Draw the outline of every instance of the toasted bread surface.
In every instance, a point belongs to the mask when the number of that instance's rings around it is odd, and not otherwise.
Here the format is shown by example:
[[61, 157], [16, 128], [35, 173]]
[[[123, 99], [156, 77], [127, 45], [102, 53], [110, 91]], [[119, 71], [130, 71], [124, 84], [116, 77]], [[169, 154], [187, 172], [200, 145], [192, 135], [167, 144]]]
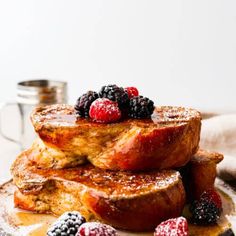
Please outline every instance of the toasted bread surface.
[[185, 191], [182, 183], [180, 174], [176, 171], [170, 170], [143, 172], [138, 173], [118, 171], [119, 172], [104, 170], [94, 167], [90, 164], [85, 165], [75, 168], [60, 170], [55, 170], [38, 169], [28, 157], [28, 151], [21, 153], [12, 166], [13, 181], [19, 189], [15, 194], [15, 205], [23, 209], [39, 212], [45, 212], [59, 214], [69, 210], [78, 210], [88, 218], [96, 218], [121, 229], [125, 229], [137, 231], [141, 231], [153, 229], [157, 224], [166, 219], [180, 215], [185, 203]]
[[199, 199], [200, 196], [203, 192], [214, 188], [214, 185], [217, 173], [216, 168], [218, 163], [222, 161], [223, 159], [223, 155], [219, 153], [213, 152], [208, 151], [200, 149], [196, 154], [192, 156], [190, 162], [184, 167], [180, 171], [181, 174], [183, 178], [184, 184], [186, 191], [188, 200], [191, 201], [197, 199]]
[[37, 141], [33, 148], [35, 153], [29, 157], [41, 168], [54, 168], [58, 169], [68, 167], [73, 167], [89, 160], [94, 165], [100, 168], [114, 170], [134, 170], [163, 169], [174, 168], [183, 166], [189, 161], [191, 156], [197, 151], [200, 137], [201, 119], [200, 113], [193, 109], [178, 107], [163, 106], [156, 108], [151, 119], [145, 119], [141, 120], [135, 119], [124, 119], [119, 122], [110, 124], [105, 124], [97, 123], [87, 119], [82, 118], [76, 115], [73, 107], [68, 105], [54, 105], [50, 106], [36, 108], [31, 117], [32, 122], [36, 131], [44, 144], [41, 144]]

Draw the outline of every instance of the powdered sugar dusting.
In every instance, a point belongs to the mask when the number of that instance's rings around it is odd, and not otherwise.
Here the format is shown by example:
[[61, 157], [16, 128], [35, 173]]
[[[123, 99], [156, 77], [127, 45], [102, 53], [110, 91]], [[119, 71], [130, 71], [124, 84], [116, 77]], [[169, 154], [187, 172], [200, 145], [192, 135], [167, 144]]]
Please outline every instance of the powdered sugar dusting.
[[156, 107], [156, 108], [153, 114], [152, 118], [155, 123], [180, 123], [187, 122], [192, 119], [201, 119], [201, 115], [200, 114], [197, 110], [189, 108], [182, 107], [168, 106], [163, 106], [159, 107]]
[[158, 225], [155, 231], [154, 236], [187, 236], [189, 235], [188, 230], [188, 225], [187, 220], [183, 217], [177, 217], [179, 218], [170, 219], [165, 221]]
[[89, 222], [87, 223], [83, 223], [85, 224], [81, 225], [76, 236], [118, 236], [118, 235], [115, 229], [112, 227], [108, 225], [96, 222]]
[[95, 103], [97, 107], [98, 110], [103, 110], [107, 111], [108, 114], [112, 114], [113, 112], [117, 110], [117, 104], [113, 102], [112, 102], [108, 99], [100, 98], [98, 99], [97, 99]]
[[90, 109], [89, 114], [91, 118], [98, 122], [105, 123], [109, 123], [114, 122], [120, 119], [121, 117], [121, 112], [118, 106], [118, 103], [110, 100], [106, 98], [98, 98], [92, 103]]

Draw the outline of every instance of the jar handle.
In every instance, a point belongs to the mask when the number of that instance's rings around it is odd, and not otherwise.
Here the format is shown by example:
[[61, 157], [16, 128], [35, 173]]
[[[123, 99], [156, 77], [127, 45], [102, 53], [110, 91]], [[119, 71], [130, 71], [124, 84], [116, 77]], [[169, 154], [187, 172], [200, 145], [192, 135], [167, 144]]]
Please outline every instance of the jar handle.
[[[20, 114], [21, 112], [21, 110], [19, 108], [18, 103], [14, 102], [8, 102], [6, 103], [2, 103], [0, 107], [0, 135], [7, 140], [8, 140], [17, 144], [21, 146], [21, 142], [20, 141], [10, 137], [3, 132], [2, 127], [3, 127], [2, 124], [2, 116], [4, 108], [8, 107], [9, 106], [17, 106], [19, 110]], [[22, 126], [22, 122], [23, 122], [21, 119], [21, 128]]]

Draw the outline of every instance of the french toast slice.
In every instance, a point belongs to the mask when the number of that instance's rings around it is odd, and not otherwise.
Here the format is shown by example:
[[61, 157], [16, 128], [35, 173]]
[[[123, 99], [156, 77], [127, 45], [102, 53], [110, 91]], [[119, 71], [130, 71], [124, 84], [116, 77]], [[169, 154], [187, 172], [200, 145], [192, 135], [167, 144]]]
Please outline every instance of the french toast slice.
[[185, 192], [179, 172], [172, 170], [153, 171], [138, 173], [126, 171], [117, 171], [103, 170], [95, 167], [90, 164], [82, 165], [80, 167], [68, 169], [39, 169], [28, 159], [28, 150], [17, 157], [11, 169], [14, 182], [18, 189], [15, 193], [14, 198], [15, 206], [27, 210], [43, 213], [51, 213], [59, 215], [66, 211], [79, 210], [87, 219], [96, 218], [117, 228], [135, 231], [140, 231], [153, 230], [158, 224], [164, 220], [181, 215], [185, 202]]
[[208, 190], [214, 188], [214, 185], [217, 173], [217, 164], [223, 160], [223, 155], [219, 153], [213, 152], [208, 151], [200, 149], [196, 154], [191, 157], [190, 161], [186, 166], [179, 170], [183, 179], [184, 185], [187, 195], [188, 202], [189, 201], [199, 199], [199, 198], [203, 192]]
[[34, 151], [31, 152], [30, 159], [36, 163], [40, 168], [53, 168], [57, 169], [77, 166], [87, 160], [95, 166], [103, 169], [118, 170], [133, 170], [166, 169], [180, 167], [185, 165], [189, 161], [191, 156], [197, 151], [200, 137], [201, 119], [200, 113], [193, 109], [188, 108], [164, 106], [156, 107], [151, 119], [145, 119], [141, 120], [135, 119], [125, 119], [117, 123], [105, 124], [98, 123], [79, 117], [72, 106], [68, 105], [54, 105], [50, 106], [36, 108], [32, 114], [31, 119], [34, 127], [40, 138], [43, 142], [36, 142], [33, 147]]

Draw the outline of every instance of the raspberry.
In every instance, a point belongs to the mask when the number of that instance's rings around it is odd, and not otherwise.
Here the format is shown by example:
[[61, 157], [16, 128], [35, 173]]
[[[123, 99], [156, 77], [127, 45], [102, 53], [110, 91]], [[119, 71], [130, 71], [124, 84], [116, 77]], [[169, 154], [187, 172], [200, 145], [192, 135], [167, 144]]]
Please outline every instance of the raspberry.
[[90, 223], [86, 223], [82, 225], [81, 225], [76, 236], [117, 236], [117, 234], [116, 230], [112, 227], [108, 225], [99, 223], [97, 222], [88, 222]]
[[220, 196], [216, 190], [212, 189], [208, 190], [202, 193], [200, 197], [201, 200], [204, 200], [212, 202], [218, 207], [216, 208], [222, 209], [222, 202]]
[[177, 217], [179, 218], [175, 218], [167, 220], [158, 225], [155, 230], [154, 235], [155, 236], [187, 236], [189, 235], [188, 230], [188, 225], [187, 220], [183, 217]]
[[143, 118], [150, 118], [154, 110], [154, 102], [149, 99], [145, 97], [141, 96], [137, 96], [130, 99], [129, 107], [129, 111], [128, 116], [132, 118], [142, 119]]
[[216, 224], [220, 216], [220, 210], [216, 205], [215, 203], [209, 201], [204, 199], [200, 199], [199, 201], [194, 201], [192, 205], [190, 207], [190, 211], [192, 214], [192, 220], [194, 224], [201, 225], [209, 225]]
[[121, 112], [119, 109], [117, 102], [114, 102], [106, 98], [100, 98], [96, 100], [91, 104], [89, 114], [92, 119], [98, 122], [103, 123], [109, 123], [117, 121], [121, 118]]
[[128, 93], [121, 87], [116, 86], [118, 85], [107, 85], [102, 87], [99, 93], [99, 96], [102, 98], [107, 98], [113, 101], [117, 102], [120, 108], [126, 108], [128, 106], [129, 100]]
[[98, 94], [96, 92], [92, 91], [88, 91], [88, 92], [79, 97], [76, 103], [75, 107], [76, 113], [80, 115], [82, 117], [89, 117], [89, 110], [92, 103], [94, 101], [98, 98]]
[[47, 232], [47, 236], [53, 236], [58, 235], [65, 236], [69, 235], [71, 236], [75, 236], [81, 224], [85, 223], [86, 222], [85, 218], [78, 212], [75, 211], [71, 212], [67, 212], [60, 216], [56, 222], [49, 228]]
[[128, 94], [129, 98], [131, 98], [139, 95], [139, 92], [137, 88], [133, 87], [127, 87], [124, 89]]

